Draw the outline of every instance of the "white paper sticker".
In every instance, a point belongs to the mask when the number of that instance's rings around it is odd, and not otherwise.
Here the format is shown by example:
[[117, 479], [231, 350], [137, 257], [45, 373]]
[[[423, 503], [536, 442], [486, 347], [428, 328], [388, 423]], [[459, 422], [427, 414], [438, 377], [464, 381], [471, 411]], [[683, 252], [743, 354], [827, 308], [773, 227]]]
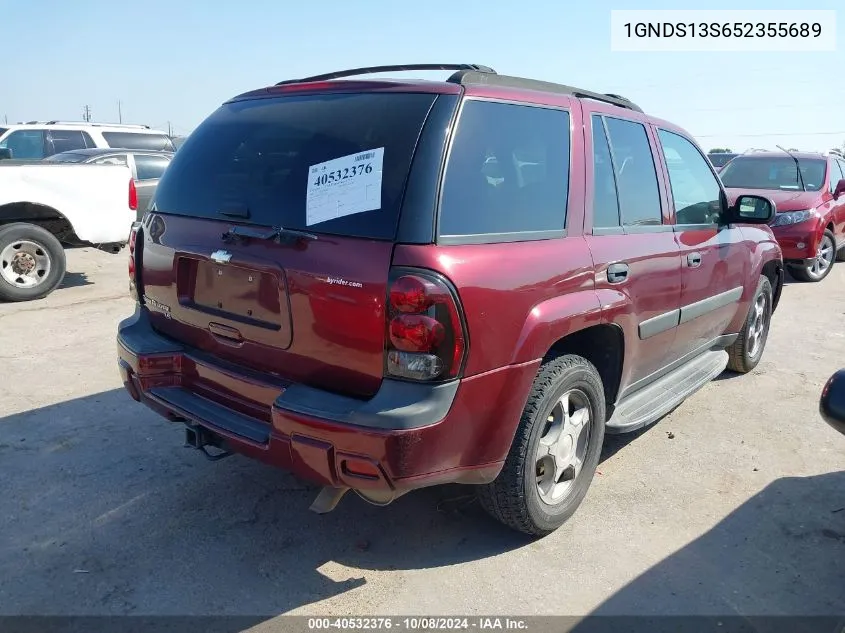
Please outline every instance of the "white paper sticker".
[[306, 209], [306, 225], [311, 225], [354, 214], [381, 208], [382, 186], [382, 173], [384, 148], [382, 147], [338, 158], [310, 166], [308, 174]]

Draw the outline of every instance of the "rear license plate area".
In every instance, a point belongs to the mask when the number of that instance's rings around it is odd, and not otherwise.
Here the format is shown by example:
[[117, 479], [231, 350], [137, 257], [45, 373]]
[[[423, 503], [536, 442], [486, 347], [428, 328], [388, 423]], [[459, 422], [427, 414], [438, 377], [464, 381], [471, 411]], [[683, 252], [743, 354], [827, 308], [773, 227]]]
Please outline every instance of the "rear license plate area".
[[193, 281], [186, 298], [195, 309], [241, 322], [278, 328], [282, 325], [280, 293], [284, 291], [284, 281], [275, 275], [231, 265], [221, 265], [211, 262], [186, 259], [182, 259], [179, 265], [193, 268], [194, 275], [185, 275]]

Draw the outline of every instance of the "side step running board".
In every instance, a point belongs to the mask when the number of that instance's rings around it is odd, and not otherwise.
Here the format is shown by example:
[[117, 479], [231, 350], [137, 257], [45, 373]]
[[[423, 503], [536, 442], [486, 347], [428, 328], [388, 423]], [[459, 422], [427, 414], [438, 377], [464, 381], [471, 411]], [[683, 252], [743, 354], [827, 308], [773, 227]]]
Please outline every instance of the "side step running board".
[[724, 371], [730, 358], [725, 350], [711, 350], [702, 354], [695, 359], [631, 395], [618, 404], [612, 417], [607, 423], [605, 432], [613, 434], [625, 433], [637, 430], [655, 422], [670, 412], [692, 394], [700, 389]]

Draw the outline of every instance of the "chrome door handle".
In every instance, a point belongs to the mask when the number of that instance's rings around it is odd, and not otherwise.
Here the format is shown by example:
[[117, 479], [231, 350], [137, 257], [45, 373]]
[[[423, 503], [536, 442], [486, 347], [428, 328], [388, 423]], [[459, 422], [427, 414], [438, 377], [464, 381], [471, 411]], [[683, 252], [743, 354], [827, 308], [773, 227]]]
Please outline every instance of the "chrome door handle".
[[687, 255], [687, 263], [689, 267], [697, 268], [701, 265], [702, 261], [701, 254], [696, 252], [697, 253], [691, 253]]
[[616, 263], [608, 266], [607, 271], [607, 278], [610, 283], [619, 283], [626, 280], [628, 278], [629, 268], [627, 264], [623, 263]]

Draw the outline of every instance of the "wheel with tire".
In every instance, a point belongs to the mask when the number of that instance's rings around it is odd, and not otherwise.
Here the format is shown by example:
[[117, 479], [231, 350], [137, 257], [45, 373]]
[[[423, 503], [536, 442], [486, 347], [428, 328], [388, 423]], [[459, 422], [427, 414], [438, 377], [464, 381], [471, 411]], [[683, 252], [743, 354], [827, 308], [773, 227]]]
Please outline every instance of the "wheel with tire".
[[790, 266], [789, 270], [792, 276], [799, 281], [810, 282], [818, 282], [824, 279], [830, 272], [836, 258], [835, 239], [833, 234], [829, 230], [825, 230], [821, 241], [819, 245], [817, 255], [813, 260], [811, 264], [804, 266]]
[[762, 357], [769, 331], [773, 306], [773, 293], [770, 281], [767, 277], [761, 276], [744, 325], [737, 339], [727, 350], [729, 354], [728, 368], [739, 373], [748, 373], [756, 367]]
[[66, 270], [66, 261], [64, 249], [56, 237], [48, 231], [39, 226], [25, 223], [15, 223], [0, 227], [0, 300], [11, 301], [26, 301], [42, 298], [54, 290], [63, 280]]
[[556, 530], [572, 516], [583, 500], [594, 476], [600, 455], [605, 431], [605, 402], [602, 381], [595, 367], [581, 356], [563, 355], [544, 362], [535, 379], [502, 471], [494, 481], [481, 487], [478, 494], [482, 507], [496, 519], [515, 530], [535, 536], [544, 536]]

